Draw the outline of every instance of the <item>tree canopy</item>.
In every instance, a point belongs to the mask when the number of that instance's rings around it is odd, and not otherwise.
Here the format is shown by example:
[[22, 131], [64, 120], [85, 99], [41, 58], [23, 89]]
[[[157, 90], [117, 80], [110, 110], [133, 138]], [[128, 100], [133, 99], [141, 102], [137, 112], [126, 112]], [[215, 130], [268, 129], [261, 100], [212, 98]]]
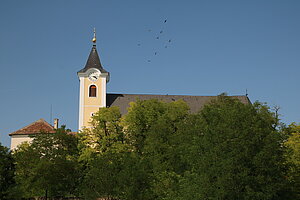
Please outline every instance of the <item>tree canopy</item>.
[[14, 173], [15, 169], [14, 166], [14, 162], [11, 153], [7, 147], [1, 145], [1, 142], [0, 144], [0, 199], [5, 199], [10, 197], [10, 191], [14, 185]]
[[[284, 198], [280, 196], [286, 184], [285, 176], [284, 155], [285, 150], [282, 146], [283, 142], [281, 135], [275, 128], [276, 120], [273, 113], [269, 111], [268, 107], [259, 103], [249, 104], [243, 104], [237, 100], [224, 96], [219, 96], [218, 99], [207, 105], [197, 114], [193, 116], [192, 123], [184, 127], [183, 134], [187, 134], [186, 141], [190, 141], [186, 148], [187, 160], [190, 167], [181, 179], [180, 191], [179, 196], [185, 199], [277, 199]], [[194, 124], [194, 128], [188, 128]]]
[[288, 149], [289, 150], [287, 154], [287, 161], [290, 165], [289, 172], [289, 178], [292, 183], [293, 192], [295, 192], [297, 196], [298, 200], [300, 197], [300, 124], [299, 124], [294, 123], [290, 124], [286, 130], [285, 130], [289, 137], [288, 138], [285, 142], [285, 145]]
[[21, 196], [27, 198], [37, 196], [45, 196], [46, 194], [50, 197], [54, 197], [70, 195], [75, 195], [79, 176], [78, 170], [79, 166], [77, 161], [78, 155], [77, 144], [78, 146], [77, 137], [68, 133], [71, 132], [63, 127], [56, 130], [56, 133], [42, 133], [35, 136], [31, 144], [25, 143], [19, 147], [14, 154], [16, 165], [16, 176], [17, 188]]
[[269, 200], [278, 199], [295, 199], [299, 182], [299, 125], [293, 124], [283, 131], [279, 127], [278, 113], [272, 112], [268, 106], [257, 102], [253, 104], [244, 104], [232, 97], [221, 95], [210, 103], [206, 105], [197, 113], [190, 113], [188, 105], [182, 100], [168, 103], [153, 99], [145, 101], [139, 100], [132, 102], [126, 115], [121, 115], [118, 107], [102, 108], [92, 117], [91, 124], [92, 128], [88, 128], [75, 135], [70, 134], [65, 128], [58, 129], [55, 134], [38, 134], [31, 144], [23, 144], [14, 154], [16, 169], [15, 175], [16, 185], [15, 189], [20, 191], [20, 197], [44, 196], [46, 191], [51, 197], [64, 196], [80, 196], [86, 199], [94, 199], [106, 197], [125, 200], [148, 200], [157, 199], [166, 200], [197, 199], [238, 199], [242, 200], [259, 199]]
[[[112, 196], [124, 199], [180, 199], [285, 199], [285, 190], [287, 183], [286, 175], [287, 169], [284, 155], [285, 151], [283, 144], [284, 138], [277, 128], [278, 120], [276, 116], [266, 105], [258, 103], [250, 104], [244, 104], [233, 98], [222, 95], [206, 106], [198, 113], [190, 115], [188, 106], [182, 101], [167, 103], [156, 100], [139, 101], [132, 103], [127, 115], [109, 122], [114, 127], [124, 127], [122, 128], [115, 128], [123, 138], [116, 143], [121, 143], [130, 151], [112, 151], [108, 154], [99, 155], [98, 159], [89, 167], [87, 182], [92, 183], [94, 192], [101, 196]], [[92, 124], [96, 125], [94, 129], [90, 129], [87, 133], [105, 132], [102, 119], [98, 117], [93, 118]], [[128, 189], [121, 180], [130, 180], [133, 185], [143, 183], [142, 185], [136, 185], [139, 189], [138, 195], [132, 196], [133, 190]], [[98, 184], [90, 177], [96, 177], [107, 184]], [[102, 108], [98, 115], [103, 115], [110, 109]], [[111, 144], [105, 147], [116, 149]], [[131, 168], [126, 167], [129, 163]], [[117, 108], [113, 108], [115, 113]], [[129, 191], [125, 196], [125, 191]]]

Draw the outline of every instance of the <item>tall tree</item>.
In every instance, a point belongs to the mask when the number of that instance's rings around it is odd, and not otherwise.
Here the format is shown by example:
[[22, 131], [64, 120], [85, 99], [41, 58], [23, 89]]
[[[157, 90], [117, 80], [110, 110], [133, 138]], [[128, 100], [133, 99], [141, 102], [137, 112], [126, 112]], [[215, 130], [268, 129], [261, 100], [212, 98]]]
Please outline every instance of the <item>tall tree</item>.
[[85, 199], [107, 198], [129, 200], [134, 199], [139, 200], [150, 200], [149, 195], [144, 191], [147, 186], [147, 175], [144, 170], [144, 165], [138, 157], [136, 157], [134, 153], [128, 152], [122, 152], [118, 153], [114, 152], [107, 152], [107, 153], [94, 157], [90, 162], [83, 181], [81, 186], [83, 195]]
[[141, 196], [139, 188], [141, 187], [136, 183], [137, 177], [140, 176], [140, 172], [142, 168], [136, 167], [140, 165], [139, 161], [134, 155], [126, 137], [124, 131], [121, 121], [121, 115], [118, 107], [111, 107], [109, 108], [100, 108], [98, 112], [92, 117], [91, 128], [85, 129], [79, 134], [80, 140], [80, 150], [81, 154], [80, 159], [85, 167], [85, 176], [81, 186], [81, 191], [85, 198], [90, 199], [95, 199], [101, 197], [105, 197], [127, 199], [144, 199], [137, 196]]
[[285, 130], [289, 137], [288, 138], [285, 143], [285, 145], [288, 149], [287, 155], [287, 160], [290, 165], [289, 174], [289, 179], [291, 182], [293, 189], [293, 193], [294, 191], [298, 199], [300, 198], [300, 124], [293, 123], [291, 124], [290, 124], [286, 130]]
[[40, 133], [35, 136], [31, 144], [24, 144], [19, 147], [14, 154], [16, 162], [16, 179], [18, 188], [22, 193], [22, 197], [45, 196], [51, 197], [71, 195], [75, 196], [79, 177], [80, 179], [80, 171], [77, 162], [78, 153], [77, 146], [77, 139], [74, 135], [70, 134], [70, 130], [67, 130], [63, 127], [56, 130], [56, 133]]
[[181, 101], [176, 101], [168, 103], [153, 99], [145, 101], [138, 100], [131, 104], [127, 115], [125, 115], [123, 119], [125, 130], [125, 134], [128, 138], [130, 145], [132, 145], [133, 151], [144, 165], [143, 166], [145, 177], [142, 182], [146, 183], [144, 190], [143, 190], [149, 199], [162, 199], [170, 195], [171, 192], [176, 190], [177, 173], [182, 172], [184, 168], [180, 158], [180, 154], [177, 150], [180, 143], [178, 139], [177, 131], [179, 126], [186, 118], [189, 114], [189, 108], [185, 102]]
[[200, 113], [194, 116], [193, 122], [189, 124], [192, 128], [186, 126], [183, 130], [187, 136], [186, 143], [189, 138], [189, 143], [186, 147], [190, 169], [186, 171], [181, 181], [180, 192], [179, 196], [184, 199], [280, 199], [284, 199], [282, 192], [285, 188], [287, 182], [285, 177], [286, 173], [284, 156], [283, 138], [276, 128], [277, 120], [274, 113], [270, 112], [268, 107], [259, 103], [249, 104], [243, 104], [235, 99], [223, 95], [202, 109]]
[[217, 199], [288, 199], [284, 192], [287, 188], [285, 153], [286, 149], [283, 144], [284, 138], [278, 128], [278, 118], [276, 113], [272, 113], [267, 106], [259, 103], [245, 104], [236, 99], [222, 95], [210, 104], [205, 106], [198, 114], [189, 114], [188, 106], [182, 101], [167, 103], [156, 100], [138, 101], [131, 104], [127, 115], [121, 117], [117, 108], [102, 108], [94, 117], [92, 123], [94, 127], [88, 131], [82, 131], [82, 141], [85, 145], [82, 152], [93, 152], [85, 155], [92, 155], [92, 159], [88, 159], [86, 174], [83, 184], [83, 192], [87, 198], [92, 199], [99, 197], [113, 197], [121, 199]]
[[112, 152], [118, 152], [127, 151], [128, 146], [126, 144], [126, 139], [123, 132], [123, 128], [121, 125], [121, 115], [118, 107], [111, 107], [109, 108], [100, 108], [98, 112], [92, 117], [91, 128], [87, 128], [79, 133], [80, 143], [81, 159], [84, 160], [92, 159], [93, 155], [106, 153], [107, 151]]
[[11, 153], [7, 147], [1, 145], [1, 142], [0, 144], [0, 199], [5, 199], [9, 198], [9, 192], [12, 188], [14, 185], [14, 170], [15, 172], [14, 165], [14, 161], [12, 156]]
[[161, 195], [165, 195], [162, 191], [161, 185], [165, 188], [168, 186], [156, 183], [162, 181], [162, 174], [164, 183], [172, 177], [173, 171], [179, 164], [175, 152], [174, 145], [170, 142], [175, 136], [178, 124], [188, 115], [188, 106], [182, 101], [166, 103], [157, 100], [139, 101], [132, 103], [127, 115], [121, 118], [117, 108], [102, 108], [93, 118], [92, 124], [93, 128], [82, 132], [83, 143], [87, 144], [84, 152], [93, 152], [93, 159], [90, 160], [84, 184], [83, 191], [85, 195], [92, 199], [98, 197], [105, 197], [109, 196], [124, 199], [154, 199]]
[[130, 141], [130, 143], [133, 147], [135, 152], [142, 154], [144, 150], [145, 141], [147, 136], [147, 134], [158, 118], [165, 113], [166, 109], [165, 103], [154, 99], [150, 100], [144, 101], [138, 99], [136, 102], [132, 102], [128, 110], [128, 114], [124, 117], [124, 121], [126, 129], [126, 134]]

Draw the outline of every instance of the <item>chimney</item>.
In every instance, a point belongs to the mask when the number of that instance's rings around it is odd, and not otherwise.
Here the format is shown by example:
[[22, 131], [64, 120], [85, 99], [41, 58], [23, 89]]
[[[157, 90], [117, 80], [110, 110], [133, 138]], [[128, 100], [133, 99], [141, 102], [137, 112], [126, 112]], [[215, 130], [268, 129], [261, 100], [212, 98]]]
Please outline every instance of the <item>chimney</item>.
[[59, 119], [55, 118], [54, 121], [54, 129], [58, 129], [58, 123]]

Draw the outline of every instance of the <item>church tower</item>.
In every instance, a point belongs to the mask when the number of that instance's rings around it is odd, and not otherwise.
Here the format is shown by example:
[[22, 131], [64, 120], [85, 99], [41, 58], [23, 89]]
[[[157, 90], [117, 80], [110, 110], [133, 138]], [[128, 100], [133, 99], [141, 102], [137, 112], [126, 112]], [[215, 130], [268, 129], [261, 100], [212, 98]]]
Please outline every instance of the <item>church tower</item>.
[[96, 33], [94, 28], [93, 46], [89, 56], [86, 64], [84, 68], [77, 72], [78, 77], [80, 82], [79, 101], [79, 130], [82, 130], [85, 126], [86, 128], [91, 127], [89, 123], [92, 115], [98, 111], [100, 107], [106, 107], [106, 85], [109, 80], [109, 73], [102, 67], [99, 56], [97, 52], [96, 45]]

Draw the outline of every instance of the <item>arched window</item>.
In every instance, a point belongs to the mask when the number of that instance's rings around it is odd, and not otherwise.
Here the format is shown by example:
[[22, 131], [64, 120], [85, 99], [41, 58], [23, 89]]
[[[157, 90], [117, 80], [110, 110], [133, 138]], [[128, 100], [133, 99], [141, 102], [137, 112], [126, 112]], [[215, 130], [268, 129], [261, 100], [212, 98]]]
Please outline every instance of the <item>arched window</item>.
[[89, 88], [89, 97], [96, 97], [96, 95], [97, 87], [95, 85], [91, 85]]

